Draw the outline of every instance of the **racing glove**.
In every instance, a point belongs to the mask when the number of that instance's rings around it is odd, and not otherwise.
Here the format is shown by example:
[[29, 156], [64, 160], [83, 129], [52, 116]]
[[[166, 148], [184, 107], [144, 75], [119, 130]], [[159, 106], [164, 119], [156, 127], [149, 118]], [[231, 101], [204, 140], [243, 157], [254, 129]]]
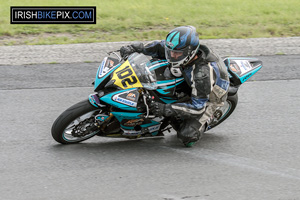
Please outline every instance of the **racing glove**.
[[175, 116], [176, 114], [175, 110], [172, 108], [170, 104], [164, 104], [156, 102], [152, 102], [150, 105], [150, 109], [153, 114], [159, 117], [164, 116], [166, 117]]
[[120, 49], [120, 53], [121, 57], [125, 60], [129, 57], [129, 55], [135, 52], [133, 48], [129, 45], [127, 46], [122, 46]]
[[135, 52], [141, 53], [142, 51], [143, 53], [144, 47], [143, 43], [136, 42], [136, 43], [130, 45], [124, 46], [123, 45], [120, 49], [120, 54], [123, 59], [126, 60], [129, 56], [130, 55]]

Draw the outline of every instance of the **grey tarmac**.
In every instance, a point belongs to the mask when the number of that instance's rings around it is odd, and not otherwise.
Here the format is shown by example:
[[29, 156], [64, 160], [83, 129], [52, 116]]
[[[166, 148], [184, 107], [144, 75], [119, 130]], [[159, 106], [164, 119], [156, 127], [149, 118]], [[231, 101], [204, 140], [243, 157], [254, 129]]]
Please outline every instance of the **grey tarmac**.
[[95, 76], [99, 62], [87, 63], [46, 64], [26, 65], [26, 63], [0, 66], [0, 172], [0, 199], [11, 200], [24, 200], [57, 199], [68, 200], [95, 199], [184, 200], [230, 200], [234, 199], [257, 200], [300, 200], [300, 142], [298, 117], [300, 110], [299, 80], [300, 72], [300, 54], [293, 55], [276, 55], [256, 56], [264, 62], [264, 68], [240, 88], [238, 107], [231, 117], [222, 124], [206, 133], [201, 141], [192, 148], [186, 148], [178, 141], [174, 132], [168, 133], [162, 138], [156, 138], [132, 140], [95, 137], [80, 144], [72, 145], [60, 145], [51, 138], [51, 126], [58, 115], [72, 105], [88, 97], [93, 91], [91, 84]]

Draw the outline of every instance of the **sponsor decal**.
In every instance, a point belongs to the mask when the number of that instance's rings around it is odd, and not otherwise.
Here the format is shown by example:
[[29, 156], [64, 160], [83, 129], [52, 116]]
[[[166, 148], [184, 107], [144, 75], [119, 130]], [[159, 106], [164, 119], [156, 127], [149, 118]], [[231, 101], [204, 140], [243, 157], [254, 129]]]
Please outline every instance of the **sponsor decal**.
[[240, 70], [238, 66], [239, 65], [234, 64], [230, 64], [230, 69], [233, 73], [234, 72], [238, 73]]
[[125, 125], [123, 126], [132, 126], [141, 125], [144, 121], [144, 119], [131, 119], [133, 120], [129, 120], [123, 124]]
[[136, 101], [136, 94], [132, 93], [129, 93], [126, 97], [126, 99], [128, 99], [132, 101]]
[[120, 93], [116, 94], [112, 97], [112, 101], [113, 100], [120, 103], [131, 106], [132, 107], [136, 107], [137, 105], [137, 101], [139, 97], [139, 93], [135, 89], [133, 90], [127, 91]]
[[149, 129], [148, 129], [150, 133], [153, 132], [158, 131], [160, 127], [160, 123], [159, 125], [157, 125], [149, 127]]
[[252, 70], [252, 68], [249, 62], [250, 61], [244, 60], [235, 60], [235, 61], [239, 67], [239, 68], [241, 72], [241, 74], [243, 74], [247, 73], [247, 72]]
[[110, 68], [114, 66], [114, 61], [110, 60], [109, 61], [109, 66], [108, 67]]
[[252, 76], [252, 73], [247, 74], [244, 78], [243, 76], [242, 80], [244, 82]]
[[141, 131], [129, 130], [121, 129], [124, 131], [122, 135], [131, 136], [136, 136], [141, 134]]
[[137, 103], [123, 98], [116, 96], [114, 96], [113, 99], [115, 101], [123, 104], [128, 105], [132, 107], [136, 107]]

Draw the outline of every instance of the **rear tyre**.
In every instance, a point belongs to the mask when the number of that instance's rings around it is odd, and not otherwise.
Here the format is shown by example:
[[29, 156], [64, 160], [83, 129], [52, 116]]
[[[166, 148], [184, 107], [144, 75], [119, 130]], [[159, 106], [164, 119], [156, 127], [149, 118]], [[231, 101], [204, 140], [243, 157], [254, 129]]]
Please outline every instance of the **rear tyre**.
[[[213, 128], [220, 124], [228, 118], [232, 113], [235, 109], [237, 105], [238, 101], [238, 95], [237, 93], [231, 96], [228, 96], [224, 106], [220, 109], [215, 112], [214, 117], [216, 118], [220, 118], [218, 120], [213, 122], [208, 128], [209, 129]], [[215, 116], [219, 113], [221, 113], [220, 116]]]
[[77, 143], [88, 139], [96, 135], [100, 131], [95, 128], [95, 115], [99, 114], [100, 109], [95, 107], [90, 104], [88, 100], [84, 100], [76, 104], [69, 108], [60, 115], [55, 121], [52, 126], [51, 133], [52, 131], [52, 137], [58, 142], [62, 144], [68, 144]]

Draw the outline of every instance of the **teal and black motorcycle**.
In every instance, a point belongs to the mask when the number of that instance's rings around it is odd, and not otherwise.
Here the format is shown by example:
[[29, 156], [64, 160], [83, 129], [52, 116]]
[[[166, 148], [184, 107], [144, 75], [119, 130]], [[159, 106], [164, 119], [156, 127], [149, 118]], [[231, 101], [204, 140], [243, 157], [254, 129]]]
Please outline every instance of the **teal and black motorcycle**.
[[[169, 70], [169, 63], [165, 60], [153, 60], [142, 54], [134, 53], [125, 61], [121, 59], [117, 52], [111, 52], [108, 57], [105, 57], [98, 69], [94, 84], [94, 89], [95, 93], [90, 95], [88, 99], [82, 101], [72, 106], [62, 113], [55, 121], [52, 127], [52, 135], [55, 140], [60, 143], [65, 144], [77, 143], [88, 139], [96, 135], [106, 137], [120, 137], [134, 139], [142, 137], [149, 137], [162, 136], [164, 131], [168, 131], [173, 128], [176, 130], [181, 121], [180, 117], [167, 118], [154, 116], [149, 109], [149, 101], [156, 101], [168, 104], [183, 102], [189, 100], [190, 89], [183, 77], [174, 77]], [[240, 85], [246, 81], [262, 67], [262, 62], [254, 58], [225, 58], [224, 61], [227, 67], [230, 78], [230, 86], [227, 100], [224, 105], [216, 110], [209, 125], [206, 126], [208, 130], [218, 125], [230, 116], [236, 107], [238, 100], [237, 92]], [[116, 56], [109, 56], [113, 53]]]

